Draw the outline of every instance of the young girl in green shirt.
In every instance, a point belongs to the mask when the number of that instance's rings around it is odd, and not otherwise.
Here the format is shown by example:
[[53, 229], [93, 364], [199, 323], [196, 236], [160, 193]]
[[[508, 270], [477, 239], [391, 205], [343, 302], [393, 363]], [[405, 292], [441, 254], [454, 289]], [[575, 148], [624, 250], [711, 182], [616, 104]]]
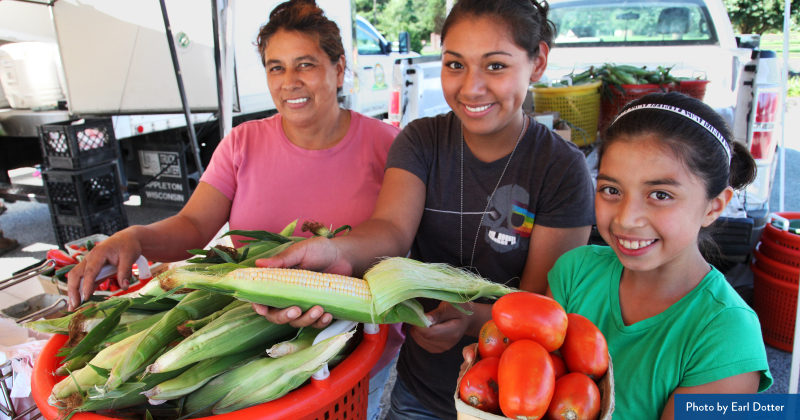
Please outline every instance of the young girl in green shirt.
[[[593, 322], [605, 335], [614, 367], [615, 393], [614, 419], [656, 420], [674, 418], [674, 393], [720, 394], [725, 393], [754, 393], [767, 389], [772, 383], [757, 316], [728, 283], [722, 274], [707, 262], [700, 247], [711, 239], [705, 231], [721, 214], [735, 192], [753, 181], [756, 163], [742, 144], [730, 142], [731, 132], [720, 115], [700, 101], [678, 93], [653, 93], [627, 105], [609, 128], [600, 149], [595, 204], [597, 228], [609, 246], [584, 246], [563, 254], [549, 273], [549, 294], [569, 313], [579, 313]], [[467, 360], [475, 356], [469, 347], [463, 352]]]

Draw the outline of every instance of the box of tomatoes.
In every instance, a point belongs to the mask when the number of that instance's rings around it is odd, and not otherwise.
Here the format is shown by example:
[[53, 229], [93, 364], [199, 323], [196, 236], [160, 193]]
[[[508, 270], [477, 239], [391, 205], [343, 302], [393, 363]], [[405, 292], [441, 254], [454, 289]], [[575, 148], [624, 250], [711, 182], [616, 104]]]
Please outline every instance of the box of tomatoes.
[[492, 318], [481, 329], [479, 341], [468, 349], [476, 356], [462, 369], [454, 397], [459, 420], [500, 420], [510, 418], [533, 418], [549, 420], [585, 419], [590, 420], [611, 420], [614, 409], [614, 384], [613, 367], [604, 336], [590, 320], [578, 314], [567, 314], [558, 302], [548, 297], [528, 292], [515, 292], [502, 297], [492, 306]]

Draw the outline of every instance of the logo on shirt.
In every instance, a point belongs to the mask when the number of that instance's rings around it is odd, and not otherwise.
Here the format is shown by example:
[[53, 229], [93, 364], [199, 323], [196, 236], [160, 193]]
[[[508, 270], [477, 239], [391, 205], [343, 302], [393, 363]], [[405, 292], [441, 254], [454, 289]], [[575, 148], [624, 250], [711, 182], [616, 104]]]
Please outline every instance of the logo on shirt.
[[497, 189], [493, 197], [486, 215], [483, 219], [482, 226], [488, 227], [484, 239], [491, 248], [498, 252], [508, 252], [520, 248], [524, 250], [528, 248], [529, 241], [523, 241], [522, 238], [530, 238], [536, 215], [528, 210], [529, 194], [525, 189], [517, 185], [507, 185]]

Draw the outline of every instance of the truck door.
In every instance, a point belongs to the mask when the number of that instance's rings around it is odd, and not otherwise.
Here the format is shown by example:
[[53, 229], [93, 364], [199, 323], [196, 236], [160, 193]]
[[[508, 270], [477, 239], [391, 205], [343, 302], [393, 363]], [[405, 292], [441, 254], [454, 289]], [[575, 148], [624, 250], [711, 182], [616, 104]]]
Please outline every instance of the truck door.
[[360, 112], [370, 116], [376, 116], [387, 112], [388, 87], [386, 75], [392, 70], [383, 62], [388, 59], [387, 48], [388, 43], [369, 25], [360, 18], [357, 21], [356, 33], [359, 58], [359, 91], [361, 107]]

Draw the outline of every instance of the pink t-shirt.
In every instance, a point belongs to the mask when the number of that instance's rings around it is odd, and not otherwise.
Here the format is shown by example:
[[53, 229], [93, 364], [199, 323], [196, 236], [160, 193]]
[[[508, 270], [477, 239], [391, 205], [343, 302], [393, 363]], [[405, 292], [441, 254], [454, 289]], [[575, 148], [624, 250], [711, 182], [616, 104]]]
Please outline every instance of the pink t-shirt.
[[383, 179], [387, 155], [392, 142], [399, 131], [396, 127], [351, 111], [350, 127], [344, 138], [332, 148], [321, 150], [309, 150], [298, 147], [289, 141], [282, 128], [280, 113], [265, 119], [246, 122], [236, 127], [224, 138], [215, 151], [209, 166], [201, 180], [213, 186], [233, 202], [229, 221], [231, 229], [260, 230], [279, 232], [294, 220], [299, 219], [294, 235], [311, 237], [310, 232], [300, 232], [304, 221], [316, 221], [334, 229], [346, 224], [354, 226], [368, 219], [372, 214]]
[[[310, 237], [311, 232], [300, 232], [304, 221], [316, 221], [334, 229], [344, 225], [355, 226], [371, 217], [384, 176], [385, 165], [390, 146], [400, 129], [351, 110], [350, 126], [344, 138], [332, 148], [321, 150], [309, 150], [298, 147], [289, 141], [282, 128], [280, 114], [264, 119], [245, 122], [236, 127], [219, 144], [201, 181], [211, 185], [232, 201], [229, 223], [231, 230], [265, 230], [271, 232], [280, 232], [292, 221], [299, 219], [294, 235]], [[373, 373], [386, 366], [396, 354], [404, 339], [399, 324], [392, 326], [384, 355], [373, 369]], [[234, 246], [243, 246], [238, 241], [241, 237], [233, 237]]]

